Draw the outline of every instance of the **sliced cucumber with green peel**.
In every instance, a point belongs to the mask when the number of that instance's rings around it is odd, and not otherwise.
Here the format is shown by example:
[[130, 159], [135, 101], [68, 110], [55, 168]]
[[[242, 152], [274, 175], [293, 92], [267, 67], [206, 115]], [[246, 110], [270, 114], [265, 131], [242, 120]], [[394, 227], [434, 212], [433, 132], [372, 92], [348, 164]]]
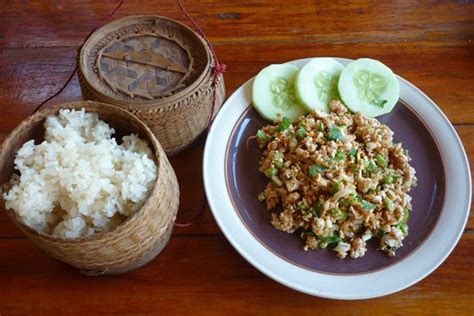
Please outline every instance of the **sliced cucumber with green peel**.
[[348, 64], [341, 73], [339, 80], [338, 87], [339, 94], [343, 102], [354, 112], [360, 112], [371, 117], [376, 117], [390, 112], [399, 100], [399, 82], [392, 70], [380, 62], [372, 59], [363, 58], [354, 61]]
[[295, 86], [297, 98], [304, 107], [310, 111], [316, 110], [317, 109], [329, 112], [328, 102], [332, 100], [339, 100], [338, 87], [338, 82], [341, 72], [344, 68], [344, 66], [332, 58], [314, 58], [302, 67], [296, 78]]
[[300, 116], [305, 114], [306, 112], [296, 99], [294, 84], [295, 78], [300, 68], [290, 64], [275, 64], [267, 67], [260, 71], [254, 80], [252, 95], [253, 104], [257, 111], [266, 119], [272, 121], [279, 115], [286, 117], [293, 121]]

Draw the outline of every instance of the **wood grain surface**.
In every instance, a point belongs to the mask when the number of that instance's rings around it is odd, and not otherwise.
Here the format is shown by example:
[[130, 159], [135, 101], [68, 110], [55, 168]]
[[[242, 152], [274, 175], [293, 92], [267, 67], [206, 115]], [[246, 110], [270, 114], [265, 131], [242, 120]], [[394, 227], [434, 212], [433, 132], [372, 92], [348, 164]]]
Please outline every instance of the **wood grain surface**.
[[[246, 262], [223, 237], [208, 207], [191, 227], [176, 228], [169, 245], [158, 258], [142, 269], [119, 277], [86, 277], [64, 264], [50, 258], [24, 237], [0, 210], [0, 316], [10, 315], [175, 314], [316, 314], [322, 312], [332, 314], [403, 314], [474, 315], [474, 216], [472, 212], [461, 241], [444, 264], [424, 280], [401, 292], [377, 299], [347, 302], [316, 298], [293, 291], [269, 279]], [[439, 105], [456, 128], [468, 154], [472, 169], [474, 161], [474, 4], [470, 1], [282, 1], [186, 0], [184, 5], [206, 32], [221, 61], [228, 66], [225, 76], [227, 96], [267, 64], [312, 56], [369, 57], [380, 59], [399, 74], [419, 87]], [[75, 67], [77, 50], [90, 30], [117, 5], [117, 1], [6, 1], [0, 5], [0, 142], [40, 103], [59, 89]], [[194, 219], [204, 199], [201, 165], [205, 139], [205, 134], [183, 153], [170, 159], [180, 182], [181, 200], [178, 222], [187, 222]], [[152, 1], [126, 1], [113, 18], [134, 14], [159, 14], [187, 23], [174, 0]], [[62, 94], [49, 104], [82, 99], [76, 76]]]

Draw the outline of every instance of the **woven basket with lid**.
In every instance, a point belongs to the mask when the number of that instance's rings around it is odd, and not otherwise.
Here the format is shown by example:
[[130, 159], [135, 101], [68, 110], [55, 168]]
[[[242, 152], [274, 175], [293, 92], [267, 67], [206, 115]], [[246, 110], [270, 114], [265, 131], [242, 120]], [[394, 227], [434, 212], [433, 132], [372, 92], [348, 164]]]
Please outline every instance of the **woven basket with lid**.
[[[145, 122], [156, 135], [167, 154], [175, 154], [195, 140], [206, 127], [212, 111], [216, 114], [225, 97], [224, 78], [221, 74], [213, 87], [214, 71], [212, 65], [214, 61], [209, 49], [203, 39], [188, 27], [176, 21], [158, 16], [130, 16], [112, 21], [92, 34], [81, 49], [79, 60], [79, 75], [84, 98], [110, 103], [121, 107], [133, 113]], [[212, 110], [212, 90], [216, 89], [215, 109]]]
[[[56, 258], [80, 269], [87, 274], [118, 274], [139, 268], [150, 261], [160, 253], [167, 243], [171, 235], [179, 204], [179, 189], [176, 176], [159, 142], [147, 126], [135, 116], [118, 107], [107, 104], [89, 101], [62, 104], [36, 113], [24, 121], [5, 139], [0, 149], [0, 185], [10, 180], [14, 169], [14, 161], [16, 152], [28, 140], [35, 139], [37, 143], [41, 141], [44, 135], [43, 123], [46, 117], [51, 114], [57, 114], [60, 109], [80, 109], [84, 107], [86, 111], [98, 113], [99, 117], [116, 130], [116, 137], [136, 133], [143, 139], [147, 140], [155, 156], [155, 162], [158, 168], [157, 178], [153, 188], [142, 207], [111, 231], [97, 233], [87, 238], [71, 239], [62, 239], [38, 232], [23, 224], [11, 210], [6, 210], [7, 214], [26, 236], [46, 252]], [[2, 195], [0, 195], [0, 207], [5, 209]]]

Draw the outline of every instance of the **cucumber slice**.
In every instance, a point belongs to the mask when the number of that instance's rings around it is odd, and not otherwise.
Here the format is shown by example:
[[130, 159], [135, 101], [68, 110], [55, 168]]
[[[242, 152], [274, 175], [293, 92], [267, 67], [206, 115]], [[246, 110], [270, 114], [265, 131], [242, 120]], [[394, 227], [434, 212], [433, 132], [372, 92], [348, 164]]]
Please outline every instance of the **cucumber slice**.
[[375, 117], [391, 112], [399, 98], [399, 82], [392, 70], [380, 62], [372, 59], [363, 58], [354, 61], [347, 65], [341, 74], [338, 85], [338, 90], [342, 100], [353, 112], [360, 112], [371, 117]]
[[343, 65], [332, 58], [314, 58], [302, 67], [297, 76], [295, 84], [296, 96], [303, 106], [310, 111], [317, 109], [329, 112], [328, 102], [332, 100], [339, 100], [338, 87], [337, 87], [340, 74], [344, 68]]
[[293, 121], [300, 116], [305, 114], [305, 111], [298, 102], [295, 95], [294, 82], [296, 75], [300, 69], [295, 66], [290, 64], [275, 64], [267, 67], [260, 71], [253, 82], [253, 87], [252, 96], [253, 104], [257, 111], [266, 119], [272, 121], [279, 115], [286, 117]]

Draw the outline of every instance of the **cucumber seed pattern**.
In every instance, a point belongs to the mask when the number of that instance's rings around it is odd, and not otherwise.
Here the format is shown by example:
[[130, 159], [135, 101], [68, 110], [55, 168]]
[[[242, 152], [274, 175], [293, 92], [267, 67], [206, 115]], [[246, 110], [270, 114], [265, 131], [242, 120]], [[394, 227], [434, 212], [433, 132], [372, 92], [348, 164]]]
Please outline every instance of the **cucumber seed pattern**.
[[331, 100], [335, 100], [339, 99], [338, 93], [337, 91], [338, 77], [332, 76], [325, 71], [321, 71], [316, 74], [314, 78], [314, 83], [317, 89], [318, 97], [320, 100], [326, 104]]
[[295, 89], [288, 81], [280, 77], [276, 77], [270, 81], [270, 90], [272, 94], [272, 99], [274, 106], [282, 110], [288, 110], [292, 105], [296, 103]]
[[359, 97], [361, 100], [366, 101], [373, 105], [380, 106], [380, 97], [383, 93], [387, 85], [387, 81], [383, 76], [364, 70], [358, 70], [354, 76], [354, 84], [356, 85]]

